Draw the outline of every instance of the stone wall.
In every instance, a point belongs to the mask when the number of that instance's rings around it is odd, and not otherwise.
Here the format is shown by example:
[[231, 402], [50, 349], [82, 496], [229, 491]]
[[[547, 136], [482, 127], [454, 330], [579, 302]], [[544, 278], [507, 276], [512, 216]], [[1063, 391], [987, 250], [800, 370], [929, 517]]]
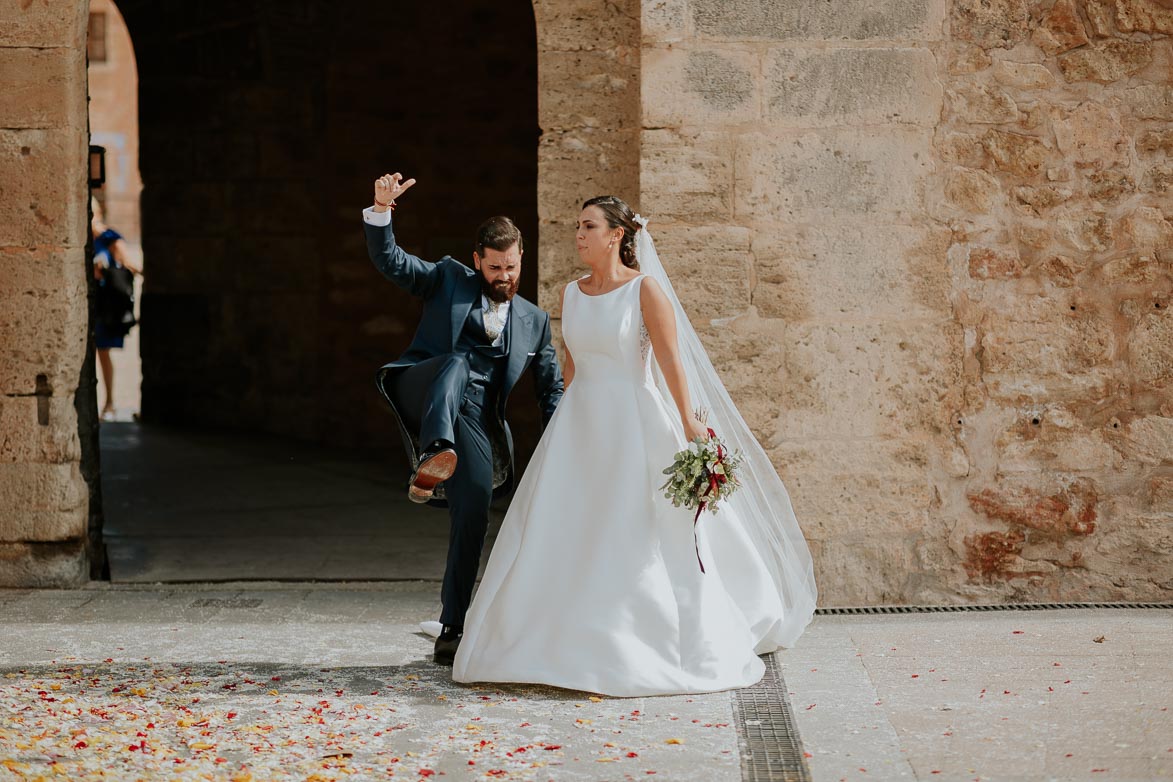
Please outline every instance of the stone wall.
[[86, 577], [85, 545], [89, 504], [88, 488], [80, 470], [81, 446], [75, 401], [86, 356], [88, 316], [86, 260], [88, 217], [85, 46], [85, 3], [0, 4], [0, 280], [0, 344], [4, 345], [0, 368], [0, 584], [46, 585], [75, 583]]
[[812, 548], [823, 604], [1029, 600], [1167, 599], [1173, 584], [1170, 561], [1173, 460], [1173, 342], [1166, 308], [1170, 289], [1169, 137], [1170, 12], [1143, 0], [1095, 0], [1090, 4], [970, 0], [884, 0], [880, 3], [782, 4], [765, 0], [653, 0], [643, 5], [641, 198], [662, 255], [735, 398], [783, 475]]
[[605, 193], [620, 196], [638, 210], [639, 199], [640, 143], [640, 3], [636, 0], [605, 2], [598, 0], [534, 0], [539, 39], [539, 120], [542, 130], [539, 152], [538, 196], [541, 268], [538, 283], [538, 302], [556, 317], [560, 316], [560, 292], [565, 283], [584, 273], [575, 249], [574, 232], [582, 201]]

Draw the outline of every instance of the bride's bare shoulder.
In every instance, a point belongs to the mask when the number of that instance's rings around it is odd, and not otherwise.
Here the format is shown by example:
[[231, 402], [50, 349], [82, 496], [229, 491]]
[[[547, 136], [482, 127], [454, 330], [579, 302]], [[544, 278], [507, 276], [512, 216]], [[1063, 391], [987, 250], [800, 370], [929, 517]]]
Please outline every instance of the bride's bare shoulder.
[[662, 286], [652, 277], [646, 274], [642, 274], [640, 284], [640, 294], [641, 304], [646, 304], [650, 302], [657, 302], [666, 299]]

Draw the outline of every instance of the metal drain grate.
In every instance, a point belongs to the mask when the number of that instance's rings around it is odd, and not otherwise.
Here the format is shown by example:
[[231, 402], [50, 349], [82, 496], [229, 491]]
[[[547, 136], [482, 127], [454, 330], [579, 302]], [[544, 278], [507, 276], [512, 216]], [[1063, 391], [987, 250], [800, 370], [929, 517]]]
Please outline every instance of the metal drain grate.
[[216, 608], [249, 609], [261, 607], [263, 600], [258, 598], [246, 598], [234, 597], [232, 598], [200, 598], [193, 601], [189, 606], [195, 608]]
[[1079, 603], [1038, 603], [971, 605], [907, 605], [852, 607], [829, 607], [816, 609], [816, 615], [866, 615], [953, 612], [1022, 611], [1069, 609], [1173, 609], [1173, 603], [1103, 603], [1081, 602]]
[[807, 765], [782, 674], [774, 654], [764, 656], [766, 671], [759, 684], [736, 692], [734, 703], [743, 782], [811, 782], [810, 772]]

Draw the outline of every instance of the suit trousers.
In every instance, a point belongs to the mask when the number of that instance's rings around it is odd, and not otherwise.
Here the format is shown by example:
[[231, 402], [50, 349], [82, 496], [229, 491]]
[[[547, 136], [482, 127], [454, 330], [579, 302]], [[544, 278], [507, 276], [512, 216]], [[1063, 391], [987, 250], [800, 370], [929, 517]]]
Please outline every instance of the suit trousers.
[[494, 412], [492, 403], [485, 409], [475, 400], [465, 396], [469, 372], [467, 359], [458, 353], [430, 359], [402, 372], [396, 380], [397, 403], [408, 427], [420, 426], [420, 448], [425, 448], [439, 438], [453, 443], [457, 456], [457, 470], [444, 484], [450, 519], [449, 545], [441, 596], [443, 605], [440, 622], [461, 627], [471, 600], [487, 530], [493, 490], [493, 455], [489, 430]]

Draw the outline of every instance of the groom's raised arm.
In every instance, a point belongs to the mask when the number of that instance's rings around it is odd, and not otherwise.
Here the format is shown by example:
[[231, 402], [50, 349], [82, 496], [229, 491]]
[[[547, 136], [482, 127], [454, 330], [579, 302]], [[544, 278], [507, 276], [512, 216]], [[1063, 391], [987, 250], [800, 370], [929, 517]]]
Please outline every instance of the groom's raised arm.
[[543, 313], [544, 317], [542, 331], [536, 356], [532, 365], [538, 402], [543, 415], [543, 429], [549, 422], [563, 394], [564, 388], [562, 376], [555, 349], [552, 344], [549, 314]]
[[391, 211], [380, 213], [369, 207], [363, 210], [364, 227], [369, 256], [380, 273], [400, 287], [417, 296], [427, 298], [436, 290], [440, 274], [436, 265], [404, 251], [396, 242], [391, 221]]
[[396, 199], [416, 183], [415, 178], [404, 181], [400, 173], [382, 175], [374, 183], [374, 204], [363, 211], [364, 226], [369, 254], [376, 267], [385, 277], [414, 295], [428, 298], [437, 288], [441, 273], [436, 264], [425, 261], [404, 251], [396, 242], [392, 226], [391, 211], [394, 207]]

